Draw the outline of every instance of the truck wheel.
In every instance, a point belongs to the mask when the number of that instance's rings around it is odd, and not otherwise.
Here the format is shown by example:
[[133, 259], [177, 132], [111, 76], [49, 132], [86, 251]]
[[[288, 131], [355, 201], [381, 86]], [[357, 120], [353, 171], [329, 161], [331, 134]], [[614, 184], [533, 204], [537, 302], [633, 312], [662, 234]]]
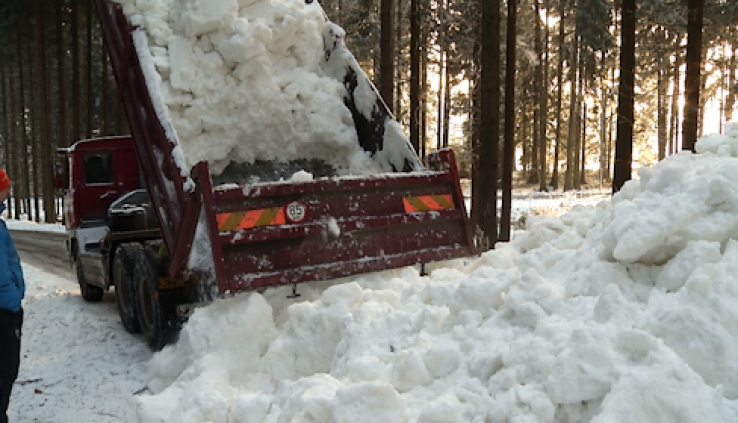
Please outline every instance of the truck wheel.
[[141, 245], [137, 243], [126, 243], [119, 246], [116, 251], [113, 262], [112, 277], [115, 288], [115, 295], [118, 312], [121, 322], [126, 330], [130, 333], [139, 333], [141, 331], [135, 305], [136, 297], [136, 287], [134, 281], [134, 269], [137, 255], [143, 255], [143, 249]]
[[158, 294], [158, 281], [154, 266], [143, 250], [136, 254], [136, 260], [134, 270], [134, 281], [137, 288], [136, 290], [137, 302], [136, 300], [138, 320], [141, 331], [146, 341], [152, 350], [158, 351], [171, 340], [173, 336], [173, 331], [168, 327], [166, 319], [164, 317]]
[[104, 290], [100, 287], [88, 284], [86, 281], [83, 267], [81, 263], [79, 252], [77, 249], [75, 252], [75, 264], [77, 277], [83, 299], [88, 302], [98, 302], [103, 298]]

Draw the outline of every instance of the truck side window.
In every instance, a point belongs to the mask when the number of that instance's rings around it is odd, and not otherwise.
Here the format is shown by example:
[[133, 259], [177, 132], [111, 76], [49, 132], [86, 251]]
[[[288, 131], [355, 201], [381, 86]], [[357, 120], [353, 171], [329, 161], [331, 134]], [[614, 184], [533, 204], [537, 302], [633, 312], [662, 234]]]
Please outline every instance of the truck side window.
[[84, 166], [85, 182], [88, 184], [110, 184], [114, 183], [114, 174], [112, 166], [112, 157], [110, 153], [106, 153], [89, 153], [84, 155]]

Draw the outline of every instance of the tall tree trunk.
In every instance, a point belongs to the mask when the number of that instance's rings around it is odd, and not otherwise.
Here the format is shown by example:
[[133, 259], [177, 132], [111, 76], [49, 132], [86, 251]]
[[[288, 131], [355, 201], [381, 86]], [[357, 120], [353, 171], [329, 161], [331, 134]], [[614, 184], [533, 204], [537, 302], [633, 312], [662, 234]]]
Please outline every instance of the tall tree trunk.
[[579, 176], [574, 184], [574, 188], [581, 190], [582, 186], [587, 184], [587, 103], [582, 104], [582, 132], [579, 138], [579, 149], [581, 152], [581, 158], [578, 160], [579, 164]]
[[70, 145], [69, 134], [68, 119], [67, 115], [68, 111], [66, 94], [67, 82], [65, 78], [65, 46], [63, 32], [64, 22], [63, 15], [63, 9], [65, 4], [65, 0], [55, 0], [56, 16], [57, 68], [58, 109], [59, 131], [59, 145], [65, 147]]
[[675, 154], [677, 150], [679, 134], [680, 133], [679, 128], [680, 106], [679, 101], [680, 91], [679, 91], [681, 75], [680, 69], [682, 64], [681, 59], [681, 53], [678, 46], [676, 55], [674, 55], [675, 61], [673, 72], [673, 78], [671, 100], [671, 118], [669, 141], [669, 154]]
[[[577, 155], [577, 148], [575, 139], [579, 132], [577, 118], [577, 104], [579, 100], [577, 96], [579, 51], [578, 44], [579, 39], [576, 29], [573, 36], [572, 59], [570, 63], [570, 69], [569, 82], [570, 86], [569, 123], [569, 128], [566, 146], [567, 158], [565, 177], [564, 191], [573, 189], [574, 174], [576, 167], [575, 158]], [[576, 22], [576, 15], [574, 19]]]
[[102, 82], [103, 81], [101, 89], [102, 103], [102, 114], [101, 118], [103, 126], [102, 129], [102, 135], [110, 135], [110, 110], [109, 87], [110, 82], [108, 68], [109, 64], [107, 54], [103, 47], [102, 51], [100, 52], [101, 56]]
[[[704, 134], [705, 127], [704, 127], [706, 108], [699, 105], [698, 122], [697, 120], [698, 134], [696, 140], [700, 139]], [[700, 93], [706, 93], [708, 79], [709, 75], [700, 71], [701, 73], [700, 79], [701, 83], [700, 88]], [[701, 48], [701, 60], [700, 69], [702, 64], [707, 62], [707, 58], [708, 48]], [[701, 96], [704, 94], [700, 94], [700, 98]]]
[[[720, 65], [720, 74], [721, 74], [719, 90], [720, 101], [720, 105], [719, 132], [720, 134], [724, 133], [723, 123], [724, 123], [725, 114], [726, 98], [727, 74], [728, 70], [727, 69], [728, 65], [727, 61], [722, 61]], [[722, 44], [723, 49], [722, 53], [724, 57], [728, 57], [728, 47], [726, 42]]]
[[500, 0], [482, 0], [482, 19], [481, 116], [479, 172], [480, 180], [479, 193], [480, 197], [479, 204], [480, 209], [479, 222], [479, 227], [483, 235], [482, 248], [492, 248], [496, 243], [498, 238], [497, 215], [497, 194], [499, 170], [499, 109], [500, 97], [499, 64], [500, 54], [499, 50], [500, 36]]
[[40, 134], [41, 140], [41, 180], [45, 218], [45, 223], [51, 223], [56, 221], [54, 202], [54, 194], [53, 183], [51, 174], [52, 164], [52, 140], [49, 134], [49, 127], [47, 106], [48, 102], [46, 80], [46, 70], [45, 49], [44, 30], [46, 27], [43, 20], [42, 0], [35, 0], [35, 14], [38, 73], [39, 101]]
[[8, 90], [6, 87], [7, 78], [6, 71], [6, 67], [4, 64], [0, 66], [0, 96], [2, 99], [3, 114], [2, 118], [3, 126], [3, 133], [2, 131], [3, 141], [4, 161], [0, 167], [7, 170], [10, 163], [10, 158], [9, 147], [12, 143], [11, 138], [11, 134], [10, 121], [11, 113], [8, 108], [9, 106], [8, 102], [9, 96]]
[[573, 187], [577, 190], [581, 189], [583, 174], [581, 167], [584, 163], [584, 160], [579, 153], [585, 151], [585, 142], [584, 135], [586, 131], [586, 102], [580, 101], [585, 97], [584, 93], [586, 92], [585, 86], [587, 77], [584, 64], [586, 57], [580, 44], [580, 52], [578, 64], [578, 73], [579, 73], [577, 93], [577, 105], [575, 114], [577, 123], [576, 140], [575, 144], [576, 148], [573, 153], [575, 160], [575, 165], [573, 168]]
[[533, 167], [532, 164], [532, 157], [531, 150], [536, 150], [531, 148], [534, 138], [537, 137], [537, 128], [536, 124], [537, 112], [535, 97], [530, 95], [527, 89], [524, 89], [525, 98], [520, 100], [523, 105], [523, 109], [521, 115], [521, 122], [532, 122], [532, 125], [524, 124], [520, 124], [520, 134], [519, 134], [521, 153], [521, 175], [526, 184], [529, 182]]
[[443, 124], [442, 120], [443, 116], [443, 104], [444, 78], [443, 78], [445, 66], [445, 51], [442, 49], [439, 56], [439, 61], [438, 84], [439, 88], [437, 94], [436, 128], [436, 149], [441, 149], [443, 146]]
[[41, 107], [36, 104], [40, 102], [37, 83], [40, 76], [38, 70], [38, 65], [34, 60], [31, 48], [26, 48], [28, 68], [28, 76], [27, 81], [29, 81], [28, 99], [29, 119], [28, 148], [30, 156], [29, 165], [26, 170], [26, 174], [29, 182], [29, 203], [33, 208], [29, 208], [29, 219], [40, 223], [40, 203], [41, 191], [39, 186], [40, 164], [40, 158], [39, 156], [41, 140], [39, 136], [40, 120], [38, 109]]
[[733, 115], [733, 108], [735, 103], [736, 93], [735, 84], [736, 86], [736, 55], [738, 52], [738, 41], [736, 35], [738, 31], [731, 27], [730, 34], [730, 42], [732, 46], [730, 58], [728, 66], [728, 86], [725, 110], [725, 115], [726, 121], [732, 121]]
[[549, 43], [549, 0], [545, 0], [544, 6], [546, 10], [545, 15], [545, 27], [543, 44], [544, 58], [543, 56], [542, 67], [543, 69], [541, 81], [540, 113], [541, 117], [539, 134], [540, 138], [539, 147], [540, 164], [539, 177], [540, 186], [539, 187], [540, 191], [547, 191], [546, 179], [547, 173], [547, 146], [548, 142], [547, 137], [548, 111], [548, 87]]
[[402, 109], [403, 87], [403, 63], [404, 55], [402, 45], [402, 31], [399, 29], [402, 28], [402, 0], [396, 0], [396, 11], [394, 21], [394, 28], [397, 28], [394, 32], [395, 38], [396, 53], [395, 74], [394, 114], [397, 121], [402, 125], [403, 123]]
[[688, 25], [687, 27], [688, 35], [686, 61], [685, 104], [683, 131], [683, 149], [693, 151], [697, 138], [699, 110], [700, 106], [699, 101], [701, 80], [700, 76], [701, 72], [702, 44], [702, 28], [704, 0], [688, 0]]
[[391, 112], [394, 105], [394, 88], [393, 84], [394, 72], [394, 60], [395, 56], [394, 47], [394, 9], [393, 0], [381, 0], [381, 35], [380, 48], [381, 52], [380, 67], [380, 93]]
[[[668, 79], [668, 70], [666, 64], [669, 59], [664, 52], [660, 51], [658, 53], [658, 68], [657, 73], [658, 77], [657, 90], [657, 124], [658, 160], [660, 161], [664, 159], [666, 155], [667, 117], [667, 113], [666, 100]], [[664, 35], [664, 41], [666, 38], [665, 33]]]
[[86, 43], [87, 49], [86, 72], [86, 92], [87, 96], [86, 119], [86, 133], [88, 138], [92, 138], [94, 133], [93, 130], [93, 92], [93, 83], [92, 79], [93, 59], [92, 36], [92, 17], [93, 0], [87, 0], [86, 17]]
[[[7, 157], [6, 170], [11, 180], [15, 179], [16, 182], [12, 188], [12, 195], [13, 199], [12, 203], [13, 207], [9, 207], [9, 215], [17, 219], [19, 215], [19, 193], [21, 190], [20, 180], [15, 178], [19, 173], [15, 170], [19, 162], [17, 152], [20, 151], [20, 146], [22, 139], [22, 129], [19, 124], [21, 113], [20, 102], [17, 97], [22, 91], [22, 82], [20, 77], [16, 79], [18, 87], [16, 90], [13, 85], [12, 70], [8, 75], [8, 85], [10, 93], [11, 123], [12, 141], [7, 149], [9, 150]], [[14, 106], [18, 105], [17, 111]]]
[[446, 149], [449, 145], [450, 119], [451, 101], [451, 92], [450, 75], [448, 63], [448, 51], [444, 54], [446, 55], [444, 74], [445, 79], [444, 86], [443, 118], [443, 141], [442, 145]]
[[410, 72], [410, 140], [416, 152], [420, 151], [419, 104], [420, 106], [420, 56], [419, 52], [420, 40], [420, 21], [421, 17], [419, 7], [420, 0], [411, 0], [411, 9], [410, 13], [411, 29], [410, 52], [411, 57]]
[[445, 136], [444, 132], [445, 126], [444, 118], [445, 116], [445, 106], [444, 102], [445, 98], [444, 92], [449, 88], [444, 84], [448, 79], [444, 77], [447, 70], [448, 56], [447, 52], [446, 31], [446, 12], [447, 4], [446, 0], [438, 0], [437, 9], [439, 23], [438, 28], [439, 63], [438, 80], [437, 106], [436, 123], [437, 149], [443, 148]]
[[426, 14], [421, 12], [420, 32], [421, 36], [419, 45], [421, 65], [419, 70], [420, 74], [420, 97], [419, 101], [420, 127], [419, 141], [421, 144], [422, 153], [421, 158], [425, 159], [427, 156], [428, 141], [427, 137], [428, 103], [428, 78], [427, 71], [429, 58], [428, 57], [428, 34], [427, 21], [422, 17]]
[[658, 84], [657, 88], [658, 120], [658, 148], [659, 160], [663, 160], [666, 156], [666, 116], [668, 113], [666, 109], [666, 90], [669, 79], [668, 70], [665, 65], [668, 58], [664, 60], [664, 54], [659, 54]]
[[634, 112], [634, 87], [635, 53], [636, 0], [623, 0], [622, 7], [622, 28], [620, 60], [620, 81], [618, 97], [618, 109], [617, 132], [613, 185], [613, 193], [618, 192], [627, 181], [631, 180]]
[[601, 50], [600, 59], [601, 63], [600, 68], [600, 84], [598, 88], [601, 96], [600, 103], [600, 129], [599, 152], [599, 184], [601, 189], [604, 183], [607, 158], [607, 121], [608, 123], [607, 114], [609, 106], [608, 97], [608, 89], [606, 88], [605, 81], [607, 77], [606, 64], [606, 55], [605, 50]]
[[534, 0], [534, 6], [535, 20], [534, 45], [539, 61], [536, 71], [535, 82], [535, 91], [534, 98], [537, 102], [533, 107], [533, 134], [530, 151], [531, 153], [530, 162], [531, 166], [527, 181], [528, 184], [539, 183], [539, 166], [538, 155], [540, 142], [543, 142], [540, 131], [541, 116], [543, 112], [541, 105], [541, 99], [544, 94], [543, 89], [544, 84], [543, 79], [543, 54], [541, 38], [540, 0]]
[[[613, 132], [614, 123], [616, 123], [617, 117], [617, 112], [611, 108], [610, 118], [607, 123], [607, 131], [606, 162], [606, 180], [612, 181], [613, 169], [614, 137]], [[611, 81], [615, 81], [614, 76], [614, 67], [610, 69]], [[615, 116], [615, 119], [612, 117]]]
[[470, 223], [473, 228], [480, 228], [479, 217], [481, 213], [480, 200], [480, 188], [481, 183], [480, 160], [481, 118], [481, 31], [480, 25], [475, 25], [474, 49], [472, 54], [473, 66], [471, 85], [471, 107], [469, 119], [471, 123], [471, 131], [470, 148], [472, 156], [471, 159], [471, 204]]
[[[5, 162], [3, 164], [3, 168], [7, 171], [10, 176], [13, 160], [12, 148], [15, 140], [13, 118], [14, 112], [10, 110], [15, 102], [15, 96], [12, 88], [11, 79], [6, 65], [0, 65], [0, 66], [0, 81], [2, 84], [2, 92], [1, 92], [3, 108], [3, 122], [4, 126], [3, 133], [3, 137], [4, 141], [3, 146]], [[7, 200], [8, 216], [12, 216], [12, 201]]]
[[559, 169], [559, 154], [561, 139], [562, 123], [561, 125], [562, 103], [563, 77], [564, 47], [565, 41], [565, 20], [566, 16], [564, 3], [562, 1], [561, 8], [561, 12], [559, 24], [559, 57], [557, 75], [558, 86], [557, 90], [556, 111], [556, 133], [554, 150], [552, 176], [550, 185], [554, 190], [558, 189]]
[[[24, 74], [23, 57], [22, 40], [20, 26], [18, 26], [17, 33], [17, 49], [19, 92], [19, 122], [21, 126], [20, 132], [19, 147], [21, 163], [29, 163], [28, 150], [28, 143], [26, 115], [26, 107], [24, 82], [26, 79]], [[25, 166], [25, 175], [21, 175], [22, 166], [19, 166], [14, 175], [10, 176], [11, 180], [18, 181], [17, 186], [22, 189], [17, 190], [16, 194], [21, 198], [21, 206], [17, 209], [29, 212], [28, 201], [30, 190], [29, 177], [29, 166]]]
[[[697, 132], [697, 136], [694, 142], [703, 136], [704, 126], [704, 119], [706, 108], [699, 106], [699, 100], [698, 103], [698, 109]], [[706, 92], [707, 83], [707, 79], [708, 75], [701, 73], [700, 78], [700, 93]], [[702, 49], [701, 54], [701, 58], [700, 69], [701, 67], [701, 63], [706, 63], [707, 49]]]
[[79, 46], [79, 11], [80, 0], [71, 0], [71, 32], [72, 72], [72, 102], [71, 107], [73, 115], [72, 126], [72, 143], [81, 138], [81, 110], [80, 87], [80, 69]]
[[516, 62], [516, 38], [517, 0], [508, 0], [508, 8], [506, 54], [505, 99], [505, 121], [502, 184], [502, 204], [499, 241], [509, 242], [511, 238], [511, 220], [512, 186], [515, 151], [515, 84]]

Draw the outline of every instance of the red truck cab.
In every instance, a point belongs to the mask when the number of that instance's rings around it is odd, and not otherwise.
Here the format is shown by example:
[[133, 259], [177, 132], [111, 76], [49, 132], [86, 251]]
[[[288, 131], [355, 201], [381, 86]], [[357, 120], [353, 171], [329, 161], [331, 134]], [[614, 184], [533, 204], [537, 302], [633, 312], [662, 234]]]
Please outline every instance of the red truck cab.
[[[64, 201], [64, 215], [67, 232], [66, 251], [75, 268], [82, 298], [90, 303], [100, 301], [106, 291], [113, 287], [121, 321], [126, 329], [133, 333], [142, 332], [151, 346], [158, 349], [173, 338], [180, 321], [174, 314], [176, 304], [193, 303], [193, 294], [185, 298], [182, 289], [159, 295], [159, 263], [162, 259], [161, 236], [158, 223], [151, 206], [147, 190], [143, 188], [144, 175], [140, 171], [139, 163], [134, 143], [130, 135], [80, 140], [70, 147], [58, 149], [55, 164], [55, 187], [60, 190]], [[135, 274], [139, 279], [134, 279], [134, 269], [140, 269]], [[141, 279], [143, 271], [146, 278]]]
[[134, 145], [130, 136], [122, 136], [80, 140], [70, 147], [59, 149], [58, 153], [63, 156], [60, 168], [57, 168], [57, 188], [64, 189], [64, 219], [66, 227], [71, 230], [104, 225], [108, 208], [112, 202], [125, 193], [140, 188], [141, 184]]
[[110, 285], [110, 278], [101, 258], [104, 241], [110, 232], [109, 221], [109, 209], [112, 203], [128, 193], [141, 188], [141, 182], [134, 144], [130, 136], [121, 136], [80, 140], [70, 147], [58, 149], [55, 165], [55, 184], [57, 189], [63, 191], [64, 220], [67, 231], [66, 252], [75, 267], [83, 298], [88, 301], [98, 301]]

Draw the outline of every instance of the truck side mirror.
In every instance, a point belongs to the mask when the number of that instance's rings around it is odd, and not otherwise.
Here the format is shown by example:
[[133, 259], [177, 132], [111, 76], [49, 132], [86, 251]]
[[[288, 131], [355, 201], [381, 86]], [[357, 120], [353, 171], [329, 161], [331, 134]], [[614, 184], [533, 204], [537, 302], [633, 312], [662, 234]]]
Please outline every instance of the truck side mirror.
[[53, 183], [54, 183], [54, 188], [59, 189], [66, 189], [66, 185], [64, 182], [64, 178], [60, 175], [55, 175]]
[[66, 155], [58, 154], [55, 158], [53, 165], [53, 185], [55, 189], [64, 190], [69, 189], [69, 166], [68, 161]]

